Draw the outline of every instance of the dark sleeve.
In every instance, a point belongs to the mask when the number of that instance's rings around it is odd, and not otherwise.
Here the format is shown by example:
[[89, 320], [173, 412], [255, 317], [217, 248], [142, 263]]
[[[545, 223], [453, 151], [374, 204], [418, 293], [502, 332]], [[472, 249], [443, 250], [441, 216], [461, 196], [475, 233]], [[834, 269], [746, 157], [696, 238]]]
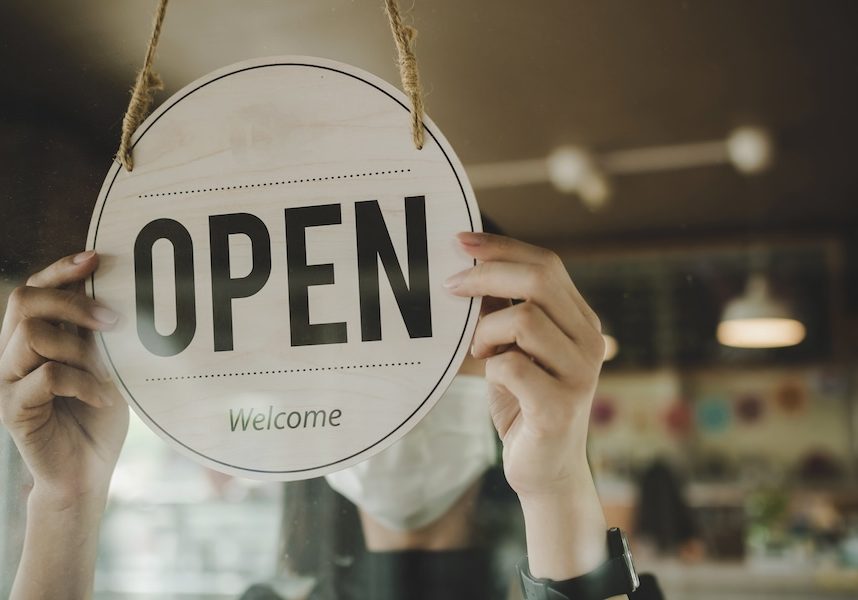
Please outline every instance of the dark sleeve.
[[256, 584], [243, 593], [239, 599], [240, 600], [283, 600], [281, 596], [275, 593], [273, 589], [266, 585]]
[[654, 575], [646, 573], [640, 575], [640, 585], [638, 589], [629, 596], [629, 600], [665, 600], [661, 590]]
[[488, 557], [483, 550], [461, 550], [457, 551], [440, 551], [368, 552], [362, 572], [364, 582], [365, 598], [375, 600], [490, 600]]

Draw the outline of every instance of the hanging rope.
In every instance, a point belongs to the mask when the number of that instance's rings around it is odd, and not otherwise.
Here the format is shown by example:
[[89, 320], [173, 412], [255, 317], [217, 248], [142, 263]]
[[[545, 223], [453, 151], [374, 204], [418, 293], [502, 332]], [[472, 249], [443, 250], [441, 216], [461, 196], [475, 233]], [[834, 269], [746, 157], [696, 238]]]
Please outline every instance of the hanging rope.
[[[123, 119], [120, 144], [116, 157], [129, 172], [133, 170], [130, 141], [133, 134], [148, 114], [156, 91], [163, 89], [163, 83], [159, 76], [151, 69], [157, 47], [167, 6], [168, 0], [159, 0], [143, 66], [139, 71], [131, 92], [131, 98]], [[417, 32], [414, 27], [402, 23], [397, 0], [385, 0], [385, 6], [398, 54], [398, 62], [403, 89], [410, 98], [412, 105], [412, 137], [415, 147], [419, 150], [424, 146], [424, 129], [423, 125], [424, 107], [414, 46]]]
[[139, 71], [134, 85], [131, 91], [131, 98], [123, 119], [120, 145], [116, 157], [129, 172], [133, 170], [133, 162], [131, 154], [131, 136], [147, 116], [154, 98], [154, 92], [163, 88], [163, 83], [159, 76], [152, 70], [152, 65], [159, 38], [168, 0], [160, 0], [153, 22], [153, 29], [149, 41], [143, 66]]
[[424, 107], [421, 87], [414, 48], [417, 32], [414, 27], [403, 24], [399, 13], [398, 0], [385, 0], [386, 10], [397, 49], [398, 55], [398, 62], [403, 89], [410, 98], [412, 105], [412, 136], [415, 147], [419, 150], [424, 146], [424, 132], [423, 123]]

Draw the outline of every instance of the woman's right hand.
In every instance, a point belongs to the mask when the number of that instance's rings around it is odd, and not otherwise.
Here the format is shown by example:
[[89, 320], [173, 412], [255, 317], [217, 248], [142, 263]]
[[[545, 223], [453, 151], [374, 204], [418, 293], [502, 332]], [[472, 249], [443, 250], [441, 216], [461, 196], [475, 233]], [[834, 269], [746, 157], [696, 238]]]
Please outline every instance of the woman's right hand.
[[33, 477], [34, 489], [58, 504], [73, 504], [85, 498], [104, 499], [128, 426], [128, 409], [98, 357], [92, 332], [110, 329], [118, 319], [117, 315], [85, 295], [81, 284], [98, 267], [98, 256], [92, 251], [63, 258], [28, 279], [27, 285], [15, 289], [10, 296], [0, 335], [0, 419], [10, 433]]

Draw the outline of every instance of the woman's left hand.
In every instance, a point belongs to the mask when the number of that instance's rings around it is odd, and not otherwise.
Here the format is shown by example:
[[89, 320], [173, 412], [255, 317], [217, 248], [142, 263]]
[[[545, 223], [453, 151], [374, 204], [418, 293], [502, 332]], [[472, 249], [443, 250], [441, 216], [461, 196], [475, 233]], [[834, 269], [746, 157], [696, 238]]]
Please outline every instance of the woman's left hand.
[[[605, 521], [587, 461], [586, 446], [590, 411], [605, 351], [600, 321], [576, 288], [559, 257], [553, 252], [502, 236], [469, 232], [458, 235], [461, 245], [479, 264], [451, 277], [444, 285], [456, 296], [484, 296], [481, 317], [474, 336], [472, 355], [486, 359], [486, 379], [491, 383], [489, 403], [493, 421], [503, 443], [503, 462], [506, 478], [519, 497], [524, 512], [531, 572], [535, 576], [564, 579], [580, 575], [598, 566], [605, 557]], [[513, 305], [509, 299], [522, 301]]]
[[[559, 257], [553, 252], [505, 237], [478, 233], [465, 233], [458, 236], [463, 248], [479, 262], [476, 266], [451, 277], [446, 284], [453, 294], [465, 296], [485, 296], [482, 316], [476, 330], [472, 350], [473, 357], [486, 359], [486, 378], [493, 385], [490, 400], [492, 417], [503, 444], [505, 474], [510, 484], [519, 495], [565, 492], [576, 485], [581, 469], [586, 469], [586, 442], [590, 410], [605, 350], [599, 319], [577, 290]], [[522, 300], [516, 305], [500, 298]]]

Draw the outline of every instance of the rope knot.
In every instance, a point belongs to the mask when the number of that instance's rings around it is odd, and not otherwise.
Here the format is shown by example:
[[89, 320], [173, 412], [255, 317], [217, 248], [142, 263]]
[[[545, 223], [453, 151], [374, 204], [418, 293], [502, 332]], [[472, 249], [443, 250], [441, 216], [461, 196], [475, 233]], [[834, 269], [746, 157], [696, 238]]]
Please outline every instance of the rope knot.
[[133, 170], [133, 160], [131, 154], [131, 136], [145, 119], [154, 100], [154, 93], [164, 88], [163, 81], [152, 69], [152, 65], [165, 13], [168, 0], [160, 0], [158, 8], [154, 18], [153, 29], [149, 42], [144, 63], [138, 73], [131, 91], [131, 98], [122, 123], [122, 131], [119, 148], [116, 157], [129, 172]]
[[403, 89], [410, 98], [412, 105], [411, 119], [412, 123], [412, 138], [416, 148], [420, 150], [424, 145], [424, 128], [423, 123], [424, 107], [416, 57], [414, 49], [417, 31], [414, 27], [402, 23], [398, 7], [397, 0], [386, 0], [386, 6], [391, 28], [398, 52], [398, 63]]

